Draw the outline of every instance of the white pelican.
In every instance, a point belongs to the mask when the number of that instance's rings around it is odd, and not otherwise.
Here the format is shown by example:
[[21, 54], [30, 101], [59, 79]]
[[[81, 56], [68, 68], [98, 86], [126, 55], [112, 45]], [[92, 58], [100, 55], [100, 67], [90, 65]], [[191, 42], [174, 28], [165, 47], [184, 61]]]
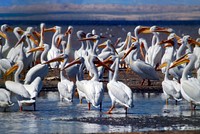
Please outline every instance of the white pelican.
[[49, 45], [47, 44], [43, 44], [43, 46], [39, 46], [35, 48], [33, 48], [28, 52], [32, 52], [39, 51], [37, 50], [43, 51], [40, 58], [41, 60], [41, 64], [38, 64], [34, 66], [28, 71], [24, 80], [25, 85], [26, 84], [28, 84], [32, 83], [32, 82], [35, 78], [39, 76], [43, 81], [44, 77], [48, 74], [49, 67], [48, 69], [48, 64], [42, 64], [46, 62], [46, 60], [45, 60], [49, 49]]
[[69, 57], [71, 54], [75, 55], [73, 54], [75, 53], [72, 53], [72, 51], [71, 46], [71, 42], [73, 30], [73, 27], [72, 26], [68, 26], [68, 28], [66, 32], [65, 31], [65, 36], [68, 36], [67, 41], [66, 48], [64, 49], [64, 53], [68, 55]]
[[[182, 44], [177, 51], [176, 58], [177, 59], [178, 59], [183, 55], [187, 53], [187, 51], [192, 52], [191, 48], [191, 44], [198, 44], [196, 45], [200, 44], [200, 43], [199, 43], [192, 39], [189, 35], [185, 35], [185, 37], [184, 35], [181, 41]], [[171, 69], [170, 69], [169, 73], [173, 75], [173, 77], [177, 79], [179, 82], [182, 75], [182, 73], [185, 67], [185, 65], [180, 65], [176, 67], [175, 67]], [[190, 73], [189, 75], [191, 75]]]
[[[66, 42], [66, 41], [63, 40], [65, 35], [61, 34], [57, 36], [56, 39], [57, 41], [58, 39], [58, 45], [61, 44], [62, 46], [62, 51], [63, 53], [68, 55], [68, 59], [70, 59], [71, 56], [69, 55], [71, 52], [70, 53], [71, 49], [70, 50], [71, 46], [67, 46], [72, 44], [70, 44], [71, 41]], [[76, 73], [77, 74], [79, 69], [79, 65], [74, 65], [72, 66], [71, 66], [67, 68], [66, 68], [64, 72], [67, 77], [70, 81], [75, 81], [76, 77]], [[67, 31], [66, 30], [66, 35], [69, 34], [67, 35], [71, 34], [72, 27], [69, 27]], [[84, 51], [80, 52], [83, 53], [84, 53]], [[67, 62], [66, 64], [68, 64]], [[68, 38], [69, 40], [69, 37]]]
[[[161, 64], [162, 64], [168, 61], [168, 60], [173, 61], [175, 60], [176, 56], [176, 51], [178, 47], [177, 40], [175, 37], [175, 33], [171, 33], [168, 37], [168, 39], [160, 42], [159, 44], [161, 45], [165, 44], [164, 49], [165, 47], [165, 51], [163, 55], [161, 60]], [[161, 70], [163, 74], [165, 74], [166, 68], [167, 67], [162, 67]]]
[[0, 107], [4, 108], [4, 111], [6, 111], [6, 108], [9, 107], [13, 106], [15, 104], [11, 102], [10, 97], [10, 95], [11, 97], [10, 92], [3, 88], [0, 88]]
[[7, 72], [5, 71], [10, 68], [14, 63], [13, 61], [12, 63], [12, 60], [5, 58], [3, 58], [2, 51], [1, 51], [3, 46], [2, 45], [2, 38], [0, 38], [0, 58], [1, 56], [0, 63], [0, 69], [3, 73]]
[[[177, 35], [175, 33], [171, 33], [168, 37], [168, 39], [160, 42], [160, 44], [165, 44], [163, 43], [167, 44], [165, 46], [166, 50], [161, 61], [161, 64], [167, 61], [168, 60], [174, 61], [172, 60], [177, 59], [180, 57], [188, 43], [187, 41], [189, 36], [184, 36], [182, 40], [182, 44], [178, 49], [178, 42]], [[180, 81], [180, 79], [182, 75], [183, 69], [185, 67], [183, 64], [182, 66], [178, 66], [173, 68], [169, 70], [169, 74], [173, 76], [173, 78], [175, 78], [179, 83]], [[165, 73], [166, 69], [166, 68], [163, 67], [162, 69], [162, 73]]]
[[132, 54], [131, 52], [130, 61], [129, 65], [132, 70], [139, 76], [143, 79], [142, 83], [141, 84], [142, 86], [146, 78], [147, 80], [148, 78], [148, 85], [151, 85], [151, 81], [149, 80], [159, 80], [158, 74], [157, 73], [153, 67], [154, 66], [149, 65], [151, 64], [146, 63], [143, 61], [139, 59], [134, 59], [134, 55], [138, 53], [139, 49], [140, 45], [139, 47], [139, 42], [137, 42], [139, 41], [135, 42], [135, 44], [131, 46], [128, 52], [124, 55], [123, 60], [134, 48], [135, 50]]
[[23, 63], [22, 61], [18, 61], [14, 66], [7, 70], [7, 73], [6, 71], [5, 76], [9, 75], [12, 72], [17, 69], [17, 71], [15, 73], [15, 81], [6, 81], [5, 83], [6, 89], [7, 89], [12, 92], [18, 95], [20, 95], [16, 97], [21, 111], [23, 110], [22, 107], [27, 105], [28, 106], [34, 105], [33, 106], [35, 111], [35, 106], [36, 98], [39, 92], [40, 91], [41, 91], [43, 84], [42, 86], [42, 81], [40, 77], [36, 77], [30, 84], [24, 84], [20, 83], [19, 78], [20, 73], [23, 68]]
[[161, 59], [163, 55], [163, 49], [161, 45], [158, 43], [160, 43], [159, 34], [160, 32], [164, 32], [169, 33], [174, 31], [170, 28], [169, 30], [169, 28], [165, 28], [156, 26], [152, 26], [150, 29], [150, 31], [154, 34], [152, 40], [152, 45], [149, 47], [145, 57], [145, 62], [148, 63], [156, 69], [160, 63], [161, 61]]
[[63, 70], [63, 69], [68, 61], [68, 57], [69, 58], [67, 54], [62, 54], [58, 56], [59, 57], [54, 58], [49, 61], [45, 62], [47, 63], [48, 63], [48, 64], [52, 62], [59, 61], [61, 62], [60, 75], [60, 83], [59, 81], [57, 85], [60, 96], [60, 99], [63, 100], [63, 99], [68, 101], [71, 102], [73, 101], [74, 91], [75, 93], [75, 87], [74, 82], [70, 81], [66, 78], [64, 74], [65, 70]]
[[[56, 36], [60, 34], [61, 32], [61, 27], [59, 26], [55, 26], [55, 27], [48, 29], [45, 30], [47, 31], [51, 30], [55, 32], [52, 38], [52, 41], [50, 50], [48, 52], [47, 56], [47, 60], [50, 60], [56, 57], [61, 53], [59, 48], [57, 48], [56, 43]], [[59, 62], [52, 62], [51, 64], [50, 62], [50, 67], [53, 68], [58, 68], [59, 66]]]
[[[27, 53], [27, 50], [29, 50], [33, 47], [31, 45], [30, 36], [31, 36], [29, 32], [25, 31], [20, 40], [16, 43], [15, 48], [19, 45], [20, 45], [20, 48], [18, 48], [20, 51], [16, 60], [16, 61], [19, 60], [23, 61], [24, 65], [24, 71], [29, 68], [33, 60], [33, 53]], [[25, 42], [25, 40], [26, 40], [28, 47], [24, 47], [24, 44], [26, 43], [22, 43], [20, 42]]]
[[[107, 46], [100, 52], [102, 53], [98, 54], [98, 58], [102, 60], [102, 61], [108, 58], [109, 56], [114, 55], [116, 54], [114, 53], [118, 54], [115, 49], [113, 45], [109, 39], [107, 41], [102, 44], [100, 45], [102, 46], [99, 45], [98, 47], [102, 47]], [[99, 78], [102, 79], [105, 68], [102, 66], [103, 67], [98, 67], [98, 70]]]
[[[82, 56], [82, 52], [85, 50], [84, 47], [85, 46], [84, 41], [81, 41], [81, 47], [77, 50], [74, 52], [74, 59], [78, 59], [77, 58]], [[77, 35], [78, 39], [86, 38], [86, 34], [81, 30], [79, 30], [78, 32], [77, 30]]]
[[179, 83], [175, 80], [170, 80], [169, 75], [169, 69], [171, 61], [168, 58], [167, 62], [165, 62], [159, 66], [159, 68], [163, 68], [161, 67], [167, 66], [166, 69], [164, 79], [162, 82], [162, 86], [163, 92], [166, 97], [166, 104], [168, 104], [168, 99], [174, 99], [177, 101], [175, 102], [182, 100], [181, 92], [181, 88], [180, 83]]
[[[118, 54], [120, 59], [122, 59], [125, 54], [129, 49], [131, 44], [130, 45], [131, 37], [131, 32], [128, 32], [126, 38], [124, 42], [124, 50], [120, 51], [116, 50]], [[129, 63], [129, 56], [125, 58], [125, 62], [128, 66]]]
[[21, 112], [23, 110], [22, 107], [25, 106], [33, 105], [34, 106], [34, 110], [36, 109], [35, 107], [36, 99], [35, 99], [38, 94], [38, 91], [40, 91], [42, 87], [42, 81], [40, 77], [37, 77], [30, 85], [24, 84], [24, 85], [20, 83], [11, 81], [6, 81], [5, 84], [7, 89], [12, 92], [18, 95], [21, 95], [18, 98], [18, 102], [20, 109]]
[[[21, 46], [20, 45], [16, 47], [12, 47], [8, 53], [7, 55], [7, 59], [10, 59], [10, 61], [15, 62], [17, 61], [18, 56], [20, 52], [20, 48]], [[17, 38], [18, 42], [20, 40], [23, 33], [23, 30], [19, 27], [15, 27], [13, 31], [13, 32]]]
[[[141, 46], [139, 47], [144, 47], [145, 51], [147, 52], [148, 51], [148, 47], [147, 43], [145, 39], [140, 37], [139, 34], [144, 33], [144, 34], [148, 34], [151, 33], [150, 28], [151, 27], [145, 26], [140, 26], [140, 25], [136, 27], [135, 26], [134, 33], [136, 40], [137, 40], [145, 46]], [[144, 54], [143, 55], [144, 57]]]
[[[188, 63], [184, 69], [182, 75], [180, 82], [181, 82], [181, 93], [184, 99], [191, 103], [191, 107], [191, 109], [195, 109], [196, 105], [200, 105], [200, 83], [198, 79], [194, 77], [189, 78], [188, 75], [190, 71], [194, 68], [194, 64], [197, 58], [194, 54], [189, 53], [174, 61], [173, 64], [169, 67], [172, 68], [179, 65], [184, 63]], [[192, 107], [193, 106], [194, 104], [194, 107]]]
[[[90, 80], [84, 80], [80, 79], [83, 77], [77, 76], [77, 78], [76, 85], [78, 90], [80, 90], [82, 92], [88, 103], [88, 108], [90, 111], [91, 103], [95, 108], [100, 107], [100, 111], [102, 108], [102, 103], [104, 91], [104, 87], [102, 82], [99, 82], [99, 79], [96, 66], [95, 66], [94, 62], [97, 62], [107, 67], [107, 66], [98, 60], [96, 56], [92, 55], [88, 55], [90, 60], [89, 61], [90, 65], [91, 63], [91, 69], [93, 73], [93, 78]], [[84, 59], [85, 58], [81, 57], [79, 58], [73, 62], [69, 64], [66, 68], [72, 65], [77, 63], [81, 63], [80, 67], [79, 69], [81, 75], [83, 70], [83, 67]]]
[[9, 37], [8, 32], [13, 32], [13, 28], [12, 28], [6, 24], [5, 24], [1, 26], [1, 31], [3, 32], [0, 32], [0, 34], [4, 39], [5, 37], [5, 44], [3, 45], [2, 52], [4, 58], [8, 56], [7, 55], [11, 48], [13, 47], [10, 36]]
[[[30, 37], [31, 48], [34, 48], [38, 46], [39, 44], [39, 42], [40, 38], [38, 34], [34, 29], [33, 27], [27, 27], [26, 31], [29, 33], [31, 38]], [[37, 53], [34, 53], [32, 57], [34, 58], [32, 59], [33, 63], [32, 63], [34, 66], [35, 58], [35, 54]]]
[[[131, 108], [133, 105], [133, 97], [132, 90], [125, 84], [124, 83], [117, 80], [119, 67], [119, 59], [120, 58], [116, 57], [114, 62], [111, 67], [111, 69], [114, 69], [115, 66], [115, 70], [113, 76], [113, 77], [111, 75], [112, 72], [110, 70], [109, 73], [109, 82], [107, 84], [108, 92], [112, 102], [112, 106], [111, 107], [107, 113], [110, 114], [111, 114], [111, 112], [115, 107], [115, 103], [118, 103], [124, 106], [126, 111], [126, 115], [127, 113], [127, 108]], [[110, 77], [112, 77], [111, 79]]]
[[[91, 59], [88, 59], [91, 57], [86, 55], [88, 55], [95, 56], [99, 58], [100, 58], [97, 53], [97, 49], [99, 40], [103, 37], [97, 35], [93, 35], [93, 36], [81, 39], [80, 41], [84, 41], [85, 40], [87, 41], [92, 40], [94, 44], [93, 43], [93, 48], [85, 51], [86, 52], [82, 52], [84, 53], [82, 54], [84, 58], [85, 62], [86, 69], [89, 71], [89, 75], [92, 76], [93, 74], [94, 69], [90, 69], [92, 68], [91, 65], [92, 64], [94, 63], [89, 63]], [[89, 35], [91, 34], [86, 34]]]
[[[40, 41], [38, 46], [42, 47], [44, 43], [44, 35], [45, 27], [45, 23], [41, 23], [40, 26]], [[36, 51], [34, 55], [34, 60], [35, 64], [40, 63], [40, 60], [42, 52], [40, 51]]]
[[[195, 47], [193, 51], [193, 52], [197, 57], [197, 59], [195, 63], [195, 67], [197, 70], [197, 79], [199, 79], [200, 81], [200, 55], [199, 57], [200, 50], [200, 46], [199, 45], [195, 45]], [[196, 42], [200, 42], [200, 38], [198, 38], [197, 37]], [[200, 30], [199, 31], [200, 33]]]

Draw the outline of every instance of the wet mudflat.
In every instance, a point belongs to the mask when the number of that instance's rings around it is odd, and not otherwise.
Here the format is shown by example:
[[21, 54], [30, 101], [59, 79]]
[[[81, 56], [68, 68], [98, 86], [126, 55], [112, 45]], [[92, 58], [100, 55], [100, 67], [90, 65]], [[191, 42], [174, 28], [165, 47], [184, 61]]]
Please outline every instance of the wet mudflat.
[[[126, 116], [124, 108], [119, 105], [113, 110], [113, 114], [109, 115], [104, 113], [110, 108], [111, 103], [110, 98], [106, 92], [103, 102], [103, 109], [101, 113], [98, 109], [92, 107], [89, 112], [86, 101], [83, 101], [83, 105], [79, 103], [79, 99], [75, 96], [73, 103], [65, 102], [60, 102], [58, 92], [46, 92], [42, 91], [37, 99], [36, 106], [36, 111], [32, 111], [33, 107], [25, 107], [23, 112], [18, 112], [18, 105], [16, 104], [5, 112], [0, 112], [0, 126], [1, 132], [5, 132], [9, 133], [13, 132], [24, 133], [93, 133], [116, 132], [134, 132], [161, 131], [165, 130], [176, 133], [185, 131], [186, 130], [196, 130], [194, 131], [189, 131], [192, 133], [200, 131], [200, 107], [197, 107], [197, 110], [191, 112], [189, 103], [183, 100], [176, 105], [174, 101], [170, 100], [168, 105], [166, 105], [162, 93], [134, 93], [134, 107], [128, 110], [128, 114]], [[13, 102], [15, 99], [13, 96]]]

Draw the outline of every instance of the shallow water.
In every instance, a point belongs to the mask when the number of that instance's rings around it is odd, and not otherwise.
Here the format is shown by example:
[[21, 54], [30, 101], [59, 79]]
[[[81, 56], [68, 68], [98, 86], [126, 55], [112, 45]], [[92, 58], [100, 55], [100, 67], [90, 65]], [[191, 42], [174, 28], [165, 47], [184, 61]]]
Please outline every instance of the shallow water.
[[[162, 94], [158, 93], [134, 93], [134, 106], [132, 109], [128, 109], [128, 114], [126, 117], [123, 107], [119, 105], [113, 110], [113, 115], [108, 115], [104, 113], [109, 109], [111, 103], [110, 98], [106, 92], [103, 102], [103, 109], [101, 113], [98, 109], [92, 107], [90, 111], [89, 111], [85, 100], [82, 105], [79, 103], [79, 99], [75, 96], [73, 103], [65, 102], [60, 102], [58, 92], [47, 92], [41, 92], [39, 97], [37, 98], [36, 107], [36, 111], [32, 111], [33, 107], [24, 107], [24, 111], [19, 112], [17, 103], [12, 107], [8, 109], [7, 108], [7, 112], [0, 112], [0, 126], [1, 132], [5, 132], [9, 133], [13, 132], [24, 133], [78, 133], [82, 132], [86, 133], [97, 132], [131, 132], [138, 131], [161, 130], [199, 130], [200, 126], [196, 125], [192, 126], [192, 124], [184, 124], [182, 121], [183, 117], [191, 122], [194, 122], [191, 120], [199, 120], [200, 116], [200, 111], [198, 106], [196, 111], [191, 111], [189, 103], [185, 101], [180, 102], [176, 106], [174, 101], [170, 99], [168, 106], [166, 106], [165, 101]], [[127, 120], [135, 119], [140, 124], [128, 123]], [[169, 121], [175, 119], [178, 121], [175, 125], [169, 123]], [[162, 122], [160, 121], [167, 119], [166, 124], [163, 125]], [[14, 102], [16, 98], [12, 98]], [[159, 119], [155, 119], [155, 117]], [[162, 125], [158, 125], [161, 123]], [[169, 126], [173, 125], [172, 127]]]

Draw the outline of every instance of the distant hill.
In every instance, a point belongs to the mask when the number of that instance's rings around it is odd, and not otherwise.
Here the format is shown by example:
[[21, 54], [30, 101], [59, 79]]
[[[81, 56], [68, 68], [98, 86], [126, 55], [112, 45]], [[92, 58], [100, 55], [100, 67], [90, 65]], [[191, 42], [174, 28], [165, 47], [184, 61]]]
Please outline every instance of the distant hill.
[[95, 4], [82, 5], [78, 4], [44, 4], [42, 5], [17, 6], [5, 7], [0, 7], [0, 20], [200, 20], [200, 6], [190, 5], [173, 5], [175, 6], [170, 5], [164, 6], [166, 5], [141, 5], [135, 6], [131, 5], [107, 4], [108, 5], [100, 4], [97, 5]]

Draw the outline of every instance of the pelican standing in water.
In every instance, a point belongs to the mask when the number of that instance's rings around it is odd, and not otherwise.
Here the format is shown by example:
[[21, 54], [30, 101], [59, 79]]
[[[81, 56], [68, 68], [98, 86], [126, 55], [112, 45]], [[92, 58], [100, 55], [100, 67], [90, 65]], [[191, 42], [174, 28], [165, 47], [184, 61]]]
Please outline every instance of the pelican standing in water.
[[[86, 99], [88, 103], [88, 107], [89, 111], [91, 108], [91, 104], [96, 108], [100, 107], [100, 110], [102, 110], [102, 103], [104, 92], [103, 82], [99, 82], [99, 78], [96, 66], [95, 67], [94, 61], [96, 64], [96, 62], [102, 65], [103, 65], [108, 68], [108, 67], [99, 60], [96, 56], [92, 55], [88, 55], [89, 62], [91, 66], [91, 68], [90, 68], [93, 74], [93, 78], [89, 80], [84, 80], [82, 79], [83, 77], [79, 75], [77, 77], [76, 85], [78, 90], [79, 89], [82, 92]], [[66, 68], [72, 65], [77, 63], [81, 64], [79, 70], [79, 74], [82, 74], [84, 64], [85, 60], [83, 57], [81, 57], [77, 59], [76, 60], [65, 67]]]
[[67, 54], [60, 54], [59, 56], [50, 60], [46, 62], [46, 64], [48, 63], [60, 61], [61, 62], [60, 73], [60, 83], [59, 81], [57, 85], [60, 96], [60, 100], [68, 100], [66, 101], [72, 102], [73, 100], [74, 93], [75, 91], [75, 87], [74, 82], [70, 81], [66, 78], [64, 74], [65, 70], [63, 69], [68, 61], [68, 57], [69, 58]]
[[169, 69], [171, 61], [168, 58], [167, 62], [165, 62], [158, 67], [161, 68], [167, 66], [166, 69], [164, 79], [162, 82], [162, 87], [164, 94], [166, 98], [166, 103], [168, 106], [168, 100], [171, 99], [171, 98], [176, 100], [176, 105], [177, 103], [177, 101], [181, 101], [182, 99], [181, 92], [181, 88], [180, 83], [179, 83], [175, 80], [170, 80], [169, 75]]
[[42, 89], [42, 81], [40, 77], [36, 77], [30, 84], [24, 84], [20, 83], [19, 77], [21, 70], [22, 72], [23, 66], [24, 66], [22, 61], [17, 61], [17, 65], [16, 63], [14, 66], [7, 70], [5, 74], [3, 75], [7, 76], [8, 75], [15, 70], [16, 70], [15, 75], [15, 81], [6, 81], [5, 83], [6, 89], [7, 89], [12, 92], [16, 94], [17, 96], [18, 94], [17, 99], [20, 109], [21, 112], [24, 109], [21, 107], [26, 106], [34, 106], [34, 111], [36, 107], [35, 105], [36, 103], [36, 97], [41, 89]]
[[146, 63], [143, 61], [139, 59], [134, 58], [134, 54], [135, 56], [138, 52], [139, 48], [139, 43], [137, 40], [130, 48], [128, 52], [126, 53], [122, 59], [122, 60], [134, 49], [135, 49], [133, 53], [132, 51], [130, 58], [131, 56], [129, 63], [130, 61], [129, 65], [132, 70], [139, 76], [143, 79], [142, 83], [140, 84], [143, 85], [146, 78], [147, 80], [148, 78], [148, 85], [151, 85], [151, 81], [149, 80], [159, 80], [158, 74], [157, 73], [154, 68], [154, 67], [147, 63]]
[[184, 63], [188, 63], [184, 69], [182, 75], [180, 82], [181, 84], [181, 93], [184, 99], [191, 103], [191, 109], [195, 109], [196, 107], [196, 105], [200, 105], [200, 83], [198, 79], [194, 77], [190, 77], [189, 79], [188, 75], [193, 68], [194, 68], [194, 64], [197, 58], [195, 55], [196, 54], [189, 53], [174, 61], [173, 64], [169, 67], [172, 68]]
[[124, 106], [126, 111], [126, 115], [127, 113], [127, 109], [132, 107], [133, 105], [133, 94], [131, 89], [125, 84], [117, 80], [118, 76], [119, 64], [119, 59], [120, 58], [116, 57], [113, 64], [112, 64], [111, 68], [112, 70], [115, 66], [115, 70], [113, 76], [112, 75], [111, 77], [112, 73], [113, 72], [109, 71], [109, 81], [107, 85], [108, 91], [110, 97], [112, 102], [112, 106], [111, 107], [107, 113], [107, 114], [111, 114], [112, 110], [115, 108], [115, 104], [118, 103]]

